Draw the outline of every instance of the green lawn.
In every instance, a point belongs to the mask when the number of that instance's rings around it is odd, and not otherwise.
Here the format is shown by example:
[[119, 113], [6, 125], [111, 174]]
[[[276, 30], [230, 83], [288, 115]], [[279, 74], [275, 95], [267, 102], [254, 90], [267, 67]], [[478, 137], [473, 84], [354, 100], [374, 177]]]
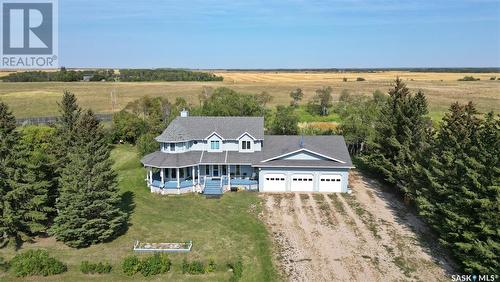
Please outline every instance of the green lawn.
[[[34, 244], [25, 244], [21, 250], [33, 248], [43, 248], [48, 250], [50, 254], [68, 264], [69, 271], [61, 275], [44, 278], [36, 277], [36, 280], [62, 280], [71, 281], [90, 280], [109, 281], [146, 279], [140, 274], [130, 278], [121, 273], [121, 261], [125, 256], [133, 254], [132, 248], [135, 240], [155, 242], [172, 242], [193, 240], [193, 250], [188, 254], [172, 254], [173, 268], [168, 274], [152, 277], [147, 280], [198, 281], [202, 280], [227, 281], [230, 276], [225, 263], [242, 256], [244, 268], [242, 281], [271, 281], [279, 279], [272, 263], [270, 237], [264, 225], [257, 216], [261, 209], [261, 202], [255, 193], [227, 193], [219, 200], [210, 200], [198, 195], [170, 196], [162, 196], [151, 194], [144, 183], [145, 172], [141, 166], [135, 148], [128, 145], [120, 145], [113, 150], [112, 154], [119, 177], [120, 188], [124, 199], [124, 206], [132, 210], [130, 226], [126, 233], [111, 242], [82, 249], [72, 249], [50, 238], [38, 239]], [[191, 276], [182, 274], [180, 267], [181, 262], [186, 256], [189, 260], [198, 259], [206, 262], [212, 257], [220, 268], [214, 273], [205, 275]], [[110, 261], [113, 265], [112, 274], [102, 275], [85, 275], [79, 272], [79, 265], [82, 260], [101, 261]], [[14, 254], [13, 249], [1, 249], [0, 256], [10, 259]], [[0, 280], [14, 280], [9, 274], [0, 274]]]

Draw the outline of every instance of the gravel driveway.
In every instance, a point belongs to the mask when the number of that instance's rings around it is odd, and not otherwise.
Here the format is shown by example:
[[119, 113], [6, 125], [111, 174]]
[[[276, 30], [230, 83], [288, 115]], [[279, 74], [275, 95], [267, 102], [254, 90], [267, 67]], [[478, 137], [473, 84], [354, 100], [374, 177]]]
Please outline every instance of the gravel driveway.
[[279, 266], [285, 279], [292, 281], [404, 281], [410, 280], [433, 281], [439, 280], [448, 281], [453, 269], [452, 264], [435, 243], [434, 239], [426, 226], [393, 195], [383, 191], [376, 182], [354, 171], [350, 179], [350, 185], [353, 191], [352, 195], [342, 194], [261, 194], [265, 204], [263, 218], [271, 232], [275, 245], [275, 261]]

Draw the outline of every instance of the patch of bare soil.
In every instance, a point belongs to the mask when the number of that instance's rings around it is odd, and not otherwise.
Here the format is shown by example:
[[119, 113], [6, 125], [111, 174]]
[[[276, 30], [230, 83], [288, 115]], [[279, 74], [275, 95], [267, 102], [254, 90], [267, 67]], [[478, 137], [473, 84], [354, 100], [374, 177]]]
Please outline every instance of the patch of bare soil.
[[395, 196], [382, 190], [378, 183], [354, 171], [350, 180], [350, 185], [354, 194], [262, 194], [265, 208], [262, 217], [271, 232], [275, 245], [275, 258], [285, 279], [292, 281], [402, 281], [408, 280], [423, 281], [448, 281], [453, 269], [453, 264], [440, 249], [437, 245], [432, 245], [432, 236], [427, 227]]

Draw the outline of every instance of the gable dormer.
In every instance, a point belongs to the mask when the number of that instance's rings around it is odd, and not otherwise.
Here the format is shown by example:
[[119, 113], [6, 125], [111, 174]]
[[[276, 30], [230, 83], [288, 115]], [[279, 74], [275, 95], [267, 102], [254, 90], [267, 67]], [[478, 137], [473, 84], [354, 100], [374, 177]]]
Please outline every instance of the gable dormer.
[[237, 139], [238, 141], [238, 151], [241, 152], [252, 152], [256, 151], [256, 147], [257, 147], [255, 138], [251, 135], [249, 133], [245, 132]]
[[210, 152], [222, 152], [223, 150], [223, 141], [224, 139], [216, 132], [214, 132], [211, 134], [205, 139], [207, 143], [207, 151]]

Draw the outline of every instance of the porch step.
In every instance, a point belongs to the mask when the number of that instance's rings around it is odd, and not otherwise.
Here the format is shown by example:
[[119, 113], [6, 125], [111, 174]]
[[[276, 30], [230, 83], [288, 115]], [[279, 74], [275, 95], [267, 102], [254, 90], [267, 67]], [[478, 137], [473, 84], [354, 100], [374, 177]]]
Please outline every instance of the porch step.
[[204, 189], [203, 194], [207, 196], [219, 196], [223, 194], [223, 192], [221, 188], [221, 184], [220, 180], [208, 180], [206, 181]]

